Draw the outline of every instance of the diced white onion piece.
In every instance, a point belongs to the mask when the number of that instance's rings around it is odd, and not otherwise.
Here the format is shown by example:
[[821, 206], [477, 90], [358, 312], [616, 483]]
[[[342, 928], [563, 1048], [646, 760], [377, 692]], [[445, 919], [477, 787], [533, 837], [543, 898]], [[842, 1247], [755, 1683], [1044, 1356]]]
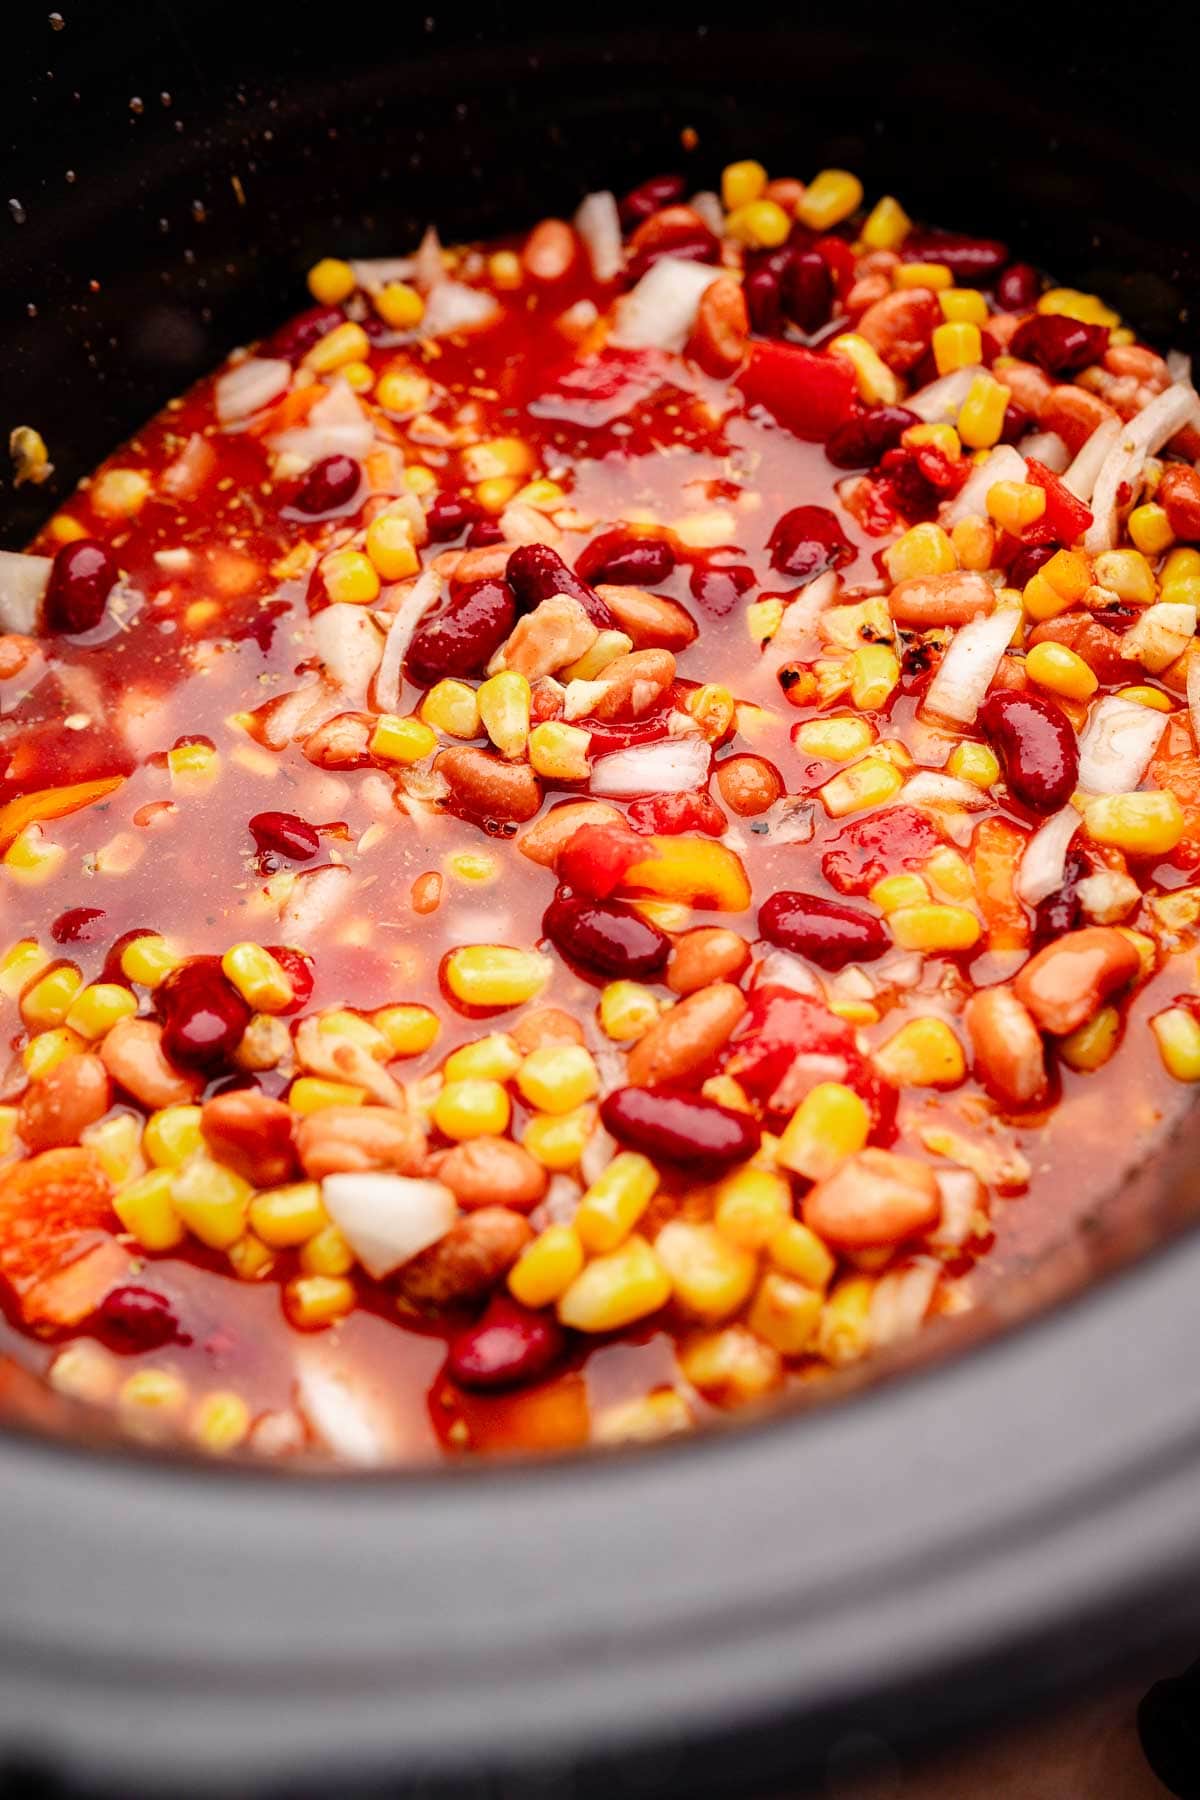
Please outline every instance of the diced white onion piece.
[[711, 190], [701, 190], [691, 196], [687, 203], [698, 215], [717, 238], [723, 237], [725, 229], [725, 215], [723, 206], [719, 195]]
[[513, 500], [503, 510], [498, 521], [505, 544], [518, 546], [541, 543], [555, 549], [562, 542], [562, 533], [544, 511], [526, 502]]
[[[773, 844], [810, 843], [815, 835], [816, 811], [816, 801], [799, 795], [786, 797], [780, 804], [778, 815], [770, 825], [770, 837]], [[728, 833], [723, 841], [729, 843]]]
[[313, 643], [329, 677], [342, 691], [345, 698], [356, 703], [365, 700], [369, 683], [380, 662], [384, 641], [381, 633], [361, 606], [344, 603], [334, 603], [315, 615], [310, 623]]
[[424, 615], [438, 598], [441, 591], [441, 577], [431, 568], [423, 571], [404, 598], [391, 621], [375, 683], [375, 700], [379, 711], [394, 712], [399, 707], [403, 663], [416, 630]]
[[1172, 350], [1167, 353], [1166, 360], [1168, 371], [1173, 382], [1190, 383], [1192, 378], [1192, 359], [1190, 355], [1178, 350]]
[[499, 304], [492, 294], [449, 280], [439, 283], [429, 294], [420, 327], [423, 336], [435, 337], [482, 328], [490, 323], [500, 312]]
[[290, 384], [292, 373], [291, 364], [281, 359], [252, 357], [238, 363], [221, 374], [215, 385], [214, 395], [217, 418], [222, 425], [238, 422], [257, 413], [282, 396]]
[[1014, 885], [1018, 897], [1028, 905], [1034, 906], [1061, 889], [1064, 883], [1067, 852], [1082, 821], [1078, 811], [1068, 804], [1044, 823], [1029, 841], [1023, 853]]
[[587, 1186], [592, 1185], [613, 1160], [618, 1152], [619, 1147], [616, 1140], [603, 1125], [597, 1122], [586, 1143], [580, 1161], [580, 1173]]
[[951, 806], [968, 810], [979, 810], [991, 804], [988, 794], [973, 783], [933, 771], [920, 771], [906, 782], [897, 797], [898, 803], [929, 807]]
[[1184, 424], [1200, 422], [1200, 402], [1190, 384], [1176, 383], [1159, 394], [1120, 429], [1097, 475], [1093, 496], [1093, 522], [1084, 538], [1084, 548], [1093, 555], [1115, 547], [1118, 540], [1118, 511], [1136, 503], [1146, 459], [1157, 453]]
[[985, 372], [980, 365], [970, 365], [941, 377], [906, 398], [902, 403], [906, 409], [915, 413], [923, 422], [932, 423], [954, 420], [976, 377]]
[[1121, 922], [1141, 899], [1141, 890], [1134, 878], [1115, 870], [1104, 869], [1079, 881], [1076, 888], [1076, 894], [1084, 913], [1092, 923], [1110, 925]]
[[574, 225], [586, 248], [593, 276], [599, 282], [606, 283], [615, 279], [624, 268], [624, 252], [619, 212], [615, 197], [611, 191], [603, 190], [586, 195], [575, 213]]
[[939, 1265], [932, 1259], [922, 1259], [886, 1271], [877, 1281], [872, 1291], [868, 1320], [872, 1348], [878, 1350], [914, 1336], [928, 1312], [940, 1274]]
[[313, 870], [303, 871], [297, 875], [288, 897], [281, 910], [280, 921], [287, 942], [303, 941], [323, 926], [349, 895], [353, 880], [350, 870], [343, 865], [331, 864]]
[[1192, 653], [1187, 668], [1186, 694], [1193, 734], [1196, 745], [1200, 748], [1200, 657]]
[[923, 956], [918, 952], [905, 952], [888, 958], [883, 962], [874, 965], [876, 978], [881, 985], [902, 989], [914, 988], [920, 980], [923, 970]]
[[[601, 681], [576, 678], [567, 683], [563, 692], [563, 718], [569, 722], [589, 715], [607, 692], [606, 684]], [[489, 673], [495, 672], [489, 663]]]
[[681, 738], [667, 738], [649, 743], [635, 745], [599, 758], [592, 768], [589, 789], [593, 795], [618, 798], [694, 791], [702, 787], [709, 777], [712, 750], [700, 735]]
[[1028, 472], [1024, 459], [1012, 445], [999, 445], [992, 450], [985, 460], [977, 465], [959, 493], [941, 509], [941, 523], [950, 526], [969, 516], [987, 517], [987, 494], [996, 482], [1027, 482]]
[[186, 571], [192, 564], [192, 552], [186, 545], [154, 551], [154, 561], [158, 567], [169, 573], [180, 573]]
[[1107, 696], [1094, 703], [1079, 745], [1078, 785], [1085, 792], [1098, 795], [1132, 792], [1139, 786], [1166, 728], [1167, 717], [1156, 710], [1116, 696]]
[[1143, 609], [1132, 627], [1123, 637], [1120, 653], [1122, 657], [1139, 663], [1151, 674], [1159, 674], [1186, 652], [1193, 641], [1197, 619], [1196, 606], [1183, 602], [1159, 602]]
[[987, 616], [970, 621], [956, 632], [931, 681], [926, 696], [926, 710], [964, 726], [974, 722], [1021, 618], [1021, 609], [1005, 606]]
[[814, 579], [785, 606], [779, 627], [768, 641], [768, 653], [782, 663], [794, 660], [811, 648], [810, 640], [820, 614], [835, 600], [839, 585], [839, 575], [832, 569]]
[[324, 1207], [368, 1274], [380, 1281], [447, 1234], [459, 1214], [453, 1191], [437, 1180], [374, 1172], [327, 1175], [322, 1185]]
[[661, 257], [618, 304], [616, 325], [610, 335], [609, 343], [626, 348], [657, 348], [674, 352], [682, 351], [695, 327], [701, 296], [722, 272], [717, 268], [673, 257]]
[[376, 293], [391, 282], [411, 282], [416, 274], [415, 256], [363, 259], [349, 259], [349, 265], [358, 286], [369, 293]]
[[1056, 474], [1062, 474], [1071, 462], [1070, 452], [1064, 440], [1054, 431], [1045, 431], [1021, 438], [1020, 453], [1027, 458], [1032, 458]]
[[0, 551], [0, 628], [7, 632], [30, 636], [37, 635], [53, 562], [51, 558], [17, 552]]
[[333, 383], [324, 397], [313, 406], [303, 424], [283, 430], [267, 440], [269, 447], [278, 454], [293, 457], [305, 468], [333, 454], [343, 454], [359, 460], [366, 455], [374, 442], [374, 427], [346, 381], [338, 380]]
[[975, 1233], [977, 1216], [983, 1214], [986, 1204], [986, 1193], [978, 1176], [968, 1169], [939, 1169], [934, 1172], [942, 1202], [941, 1220], [928, 1239], [930, 1246], [938, 1250], [962, 1248]]
[[413, 279], [422, 290], [430, 293], [447, 280], [442, 245], [436, 227], [432, 224], [427, 227], [412, 261]]
[[753, 986], [777, 985], [798, 993], [823, 998], [823, 992], [819, 980], [810, 966], [796, 955], [781, 949], [772, 949], [755, 964], [752, 982]]
[[1121, 429], [1120, 419], [1105, 419], [1092, 432], [1066, 470], [1063, 476], [1064, 485], [1084, 503], [1090, 503], [1099, 472]]
[[309, 1428], [322, 1447], [342, 1463], [366, 1468], [392, 1463], [410, 1450], [419, 1450], [420, 1444], [405, 1445], [394, 1418], [387, 1411], [380, 1393], [372, 1391], [370, 1376], [347, 1365], [342, 1354], [332, 1355], [323, 1345], [304, 1344], [297, 1353], [295, 1390], [297, 1406]]

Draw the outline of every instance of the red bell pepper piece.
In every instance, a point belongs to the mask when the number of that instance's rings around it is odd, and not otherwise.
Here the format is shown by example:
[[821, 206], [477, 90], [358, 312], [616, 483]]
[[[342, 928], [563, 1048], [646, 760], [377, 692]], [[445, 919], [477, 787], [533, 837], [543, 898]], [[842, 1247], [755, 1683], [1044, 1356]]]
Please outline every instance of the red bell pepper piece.
[[559, 879], [577, 893], [591, 898], [606, 899], [620, 886], [628, 869], [646, 857], [645, 841], [621, 824], [594, 824], [580, 826], [566, 844], [558, 857], [557, 868]]
[[1044, 490], [1046, 497], [1046, 507], [1042, 517], [1023, 531], [1021, 541], [1027, 545], [1054, 541], [1065, 547], [1074, 545], [1093, 523], [1093, 515], [1089, 508], [1073, 494], [1052, 471], [1033, 458], [1027, 458], [1028, 481]]
[[856, 391], [855, 375], [847, 361], [798, 346], [774, 341], [757, 341], [751, 344], [749, 361], [737, 380], [749, 404], [762, 404], [785, 427], [804, 440], [822, 442], [852, 415]]

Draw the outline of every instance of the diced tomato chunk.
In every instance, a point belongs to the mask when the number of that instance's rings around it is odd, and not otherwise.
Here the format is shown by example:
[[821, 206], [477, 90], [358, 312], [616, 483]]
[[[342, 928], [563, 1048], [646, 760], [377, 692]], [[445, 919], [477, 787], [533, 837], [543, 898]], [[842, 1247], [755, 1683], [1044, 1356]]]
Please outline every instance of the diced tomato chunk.
[[691, 831], [699, 831], [714, 837], [722, 836], [727, 827], [727, 817], [707, 793], [688, 792], [652, 796], [634, 801], [628, 809], [628, 821], [636, 833], [674, 835]]
[[81, 1147], [49, 1150], [12, 1166], [0, 1180], [0, 1276], [14, 1294], [26, 1323], [50, 1329], [75, 1324], [94, 1310], [112, 1285], [124, 1278], [131, 1259], [112, 1234], [117, 1221], [112, 1211], [110, 1185], [91, 1152]]
[[917, 867], [940, 846], [942, 840], [927, 816], [911, 806], [896, 806], [851, 822], [825, 843], [821, 867], [825, 879], [841, 893], [865, 895], [882, 877]]
[[1022, 542], [1028, 545], [1054, 541], [1066, 546], [1074, 545], [1093, 523], [1093, 516], [1089, 508], [1073, 494], [1052, 471], [1032, 457], [1027, 459], [1028, 480], [1046, 492], [1046, 507], [1042, 516], [1022, 533]]
[[723, 1067], [776, 1117], [789, 1116], [811, 1088], [824, 1081], [842, 1082], [859, 1094], [872, 1114], [872, 1138], [887, 1140], [894, 1132], [897, 1098], [895, 1089], [879, 1077], [857, 1049], [852, 1028], [815, 998], [772, 983], [750, 989], [748, 1009], [731, 1041]]
[[616, 892], [629, 868], [644, 858], [646, 847], [642, 839], [619, 824], [585, 824], [574, 833], [558, 857], [557, 870], [560, 880], [579, 894], [598, 899], [607, 898]]
[[755, 341], [751, 346], [749, 362], [737, 379], [749, 404], [763, 404], [781, 424], [800, 438], [821, 442], [852, 415], [857, 390], [854, 373], [847, 361], [800, 347], [775, 341]]

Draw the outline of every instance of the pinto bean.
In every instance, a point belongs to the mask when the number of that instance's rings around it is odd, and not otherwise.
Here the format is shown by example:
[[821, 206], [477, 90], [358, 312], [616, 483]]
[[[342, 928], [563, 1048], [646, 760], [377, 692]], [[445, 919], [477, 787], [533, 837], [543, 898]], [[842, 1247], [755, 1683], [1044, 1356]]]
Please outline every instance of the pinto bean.
[[913, 368], [928, 349], [935, 326], [941, 321], [941, 310], [932, 290], [918, 287], [894, 292], [869, 307], [858, 321], [856, 329], [873, 347], [890, 368], [903, 375]]
[[849, 1158], [834, 1174], [815, 1185], [803, 1202], [803, 1221], [831, 1246], [848, 1251], [858, 1251], [898, 1244], [934, 1228], [941, 1216], [941, 1195], [932, 1168], [914, 1159], [870, 1147]]
[[1042, 428], [1056, 432], [1062, 438], [1073, 455], [1077, 453], [1098, 426], [1108, 420], [1119, 418], [1116, 410], [1096, 395], [1075, 384], [1058, 384], [1042, 404], [1038, 417]]
[[99, 1054], [112, 1079], [135, 1099], [151, 1110], [195, 1100], [204, 1088], [204, 1076], [197, 1071], [182, 1072], [169, 1061], [162, 1047], [163, 1027], [149, 1019], [126, 1018], [115, 1024], [102, 1041]]
[[586, 825], [624, 824], [624, 816], [615, 807], [598, 800], [568, 800], [555, 805], [518, 839], [517, 847], [528, 859], [546, 867], [554, 867], [563, 848], [577, 830]]
[[1039, 1028], [1056, 1036], [1065, 1036], [1092, 1018], [1109, 996], [1129, 983], [1141, 968], [1136, 947], [1115, 927], [1090, 926], [1070, 932], [1043, 948], [1022, 967], [1013, 983], [1016, 998], [1028, 1009]]
[[438, 1308], [477, 1301], [500, 1281], [535, 1234], [523, 1215], [502, 1205], [480, 1207], [457, 1222], [448, 1233], [401, 1268], [396, 1283], [403, 1299], [419, 1307]]
[[1164, 467], [1157, 497], [1166, 511], [1169, 524], [1176, 537], [1192, 542], [1200, 541], [1200, 476], [1194, 468], [1182, 463], [1170, 463]]
[[523, 1214], [529, 1212], [544, 1197], [549, 1181], [548, 1172], [521, 1146], [506, 1138], [484, 1136], [460, 1143], [433, 1159], [432, 1171], [453, 1193], [463, 1210], [473, 1210], [489, 1206], [501, 1206]]
[[492, 670], [503, 669], [525, 675], [530, 681], [553, 673], [582, 657], [597, 639], [598, 631], [579, 601], [568, 594], [554, 594], [519, 619], [511, 634], [493, 659]]
[[749, 339], [749, 317], [741, 283], [731, 276], [720, 276], [703, 291], [699, 305], [696, 325], [689, 348], [706, 373], [716, 377], [727, 377], [738, 367], [746, 353]]
[[535, 1049], [553, 1045], [584, 1044], [584, 1033], [578, 1020], [561, 1009], [553, 1007], [542, 1007], [525, 1014], [509, 1028], [509, 1034], [524, 1055]]
[[305, 758], [319, 768], [343, 770], [360, 768], [369, 760], [369, 742], [376, 721], [370, 714], [342, 713], [329, 720], [305, 738], [302, 747]]
[[892, 290], [891, 280], [886, 273], [879, 271], [860, 275], [854, 282], [845, 298], [845, 309], [852, 318], [864, 312], [888, 296]]
[[604, 690], [592, 707], [593, 716], [604, 721], [640, 718], [653, 711], [660, 703], [674, 680], [675, 660], [672, 652], [654, 649], [636, 651], [617, 658], [605, 668], [598, 679]]
[[498, 580], [504, 576], [511, 551], [506, 543], [457, 551], [442, 552], [435, 560], [434, 567], [447, 578], [462, 586], [482, 581]]
[[571, 226], [564, 221], [551, 218], [542, 221], [531, 231], [521, 254], [522, 263], [527, 273], [536, 281], [552, 283], [562, 280], [572, 268], [578, 254], [578, 240]]
[[997, 986], [976, 992], [968, 1002], [963, 1015], [973, 1046], [977, 1073], [998, 1100], [1017, 1110], [1033, 1105], [1045, 1097], [1046, 1077], [1044, 1046], [1033, 1017], [1008, 986]]
[[618, 626], [632, 641], [636, 650], [659, 649], [675, 652], [683, 650], [697, 639], [699, 628], [691, 614], [678, 602], [636, 587], [601, 583], [595, 590], [611, 612]]
[[923, 630], [945, 626], [959, 626], [994, 611], [996, 603], [995, 591], [981, 573], [967, 571], [953, 571], [937, 575], [910, 577], [897, 584], [887, 598], [892, 619], [904, 628]]
[[722, 798], [732, 811], [742, 817], [755, 817], [768, 810], [785, 792], [785, 781], [776, 766], [765, 758], [754, 754], [737, 754], [719, 763], [716, 770], [717, 782]]
[[741, 935], [725, 927], [700, 926], [685, 932], [678, 937], [669, 958], [664, 978], [667, 986], [677, 995], [687, 996], [715, 982], [734, 981], [743, 973], [750, 960], [750, 946]]
[[[1010, 388], [1012, 400], [1025, 411], [1040, 420], [1043, 409], [1049, 400], [1054, 384], [1039, 366], [1016, 359], [1011, 359], [1000, 373], [1004, 384]], [[995, 321], [988, 321], [990, 327]]]
[[100, 1057], [92, 1053], [67, 1055], [42, 1078], [32, 1083], [23, 1097], [18, 1111], [17, 1132], [27, 1149], [35, 1152], [77, 1144], [85, 1128], [103, 1117], [111, 1102], [111, 1085], [109, 1073]]
[[526, 764], [514, 764], [493, 753], [466, 746], [442, 750], [435, 759], [434, 769], [448, 781], [454, 808], [472, 817], [507, 822], [524, 822], [533, 819], [541, 807], [541, 787], [532, 769]]
[[1053, 641], [1065, 644], [1084, 660], [1103, 683], [1112, 683], [1128, 680], [1129, 663], [1121, 654], [1121, 636], [1084, 612], [1066, 613], [1037, 625], [1029, 635], [1028, 644], [1030, 648], [1043, 641]]
[[286, 1104], [250, 1088], [216, 1096], [204, 1104], [200, 1120], [202, 1133], [214, 1157], [259, 1187], [275, 1187], [294, 1179], [298, 1169], [292, 1136], [296, 1116]]
[[305, 1173], [310, 1179], [319, 1180], [330, 1174], [391, 1171], [410, 1176], [424, 1173], [426, 1158], [425, 1132], [416, 1116], [383, 1106], [329, 1107], [302, 1118], [296, 1130], [296, 1150]]
[[1119, 377], [1133, 377], [1140, 383], [1151, 387], [1156, 391], [1163, 391], [1171, 382], [1170, 372], [1166, 361], [1156, 353], [1146, 347], [1137, 345], [1112, 345], [1104, 354], [1103, 363], [1106, 370]]
[[694, 1081], [709, 1073], [716, 1057], [747, 1010], [746, 1000], [740, 989], [730, 982], [715, 982], [696, 991], [663, 1014], [636, 1043], [627, 1056], [627, 1076], [633, 1086], [647, 1086]]

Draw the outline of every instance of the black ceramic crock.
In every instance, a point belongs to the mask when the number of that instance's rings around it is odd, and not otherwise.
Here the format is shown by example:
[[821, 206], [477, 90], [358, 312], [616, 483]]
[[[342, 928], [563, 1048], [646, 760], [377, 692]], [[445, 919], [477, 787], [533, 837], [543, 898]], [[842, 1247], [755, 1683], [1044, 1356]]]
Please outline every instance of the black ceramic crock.
[[[1189, 1232], [1197, 1137], [1193, 1127], [994, 1308], [957, 1352], [806, 1414], [779, 1414], [680, 1444], [549, 1463], [365, 1476], [293, 1478], [60, 1443], [31, 1425], [0, 1437], [0, 1769], [40, 1768], [56, 1781], [123, 1794], [432, 1792], [443, 1780], [483, 1793], [754, 1793], [774, 1779], [819, 1785], [855, 1741], [915, 1747], [1046, 1704], [1153, 1649], [1200, 1642], [1200, 1238]], [[1006, 236], [1068, 280], [1101, 290], [1157, 342], [1189, 348], [1199, 297], [1197, 175], [1189, 110], [1162, 102], [1192, 48], [1182, 7], [1143, 13], [1115, 41], [1099, 13], [1031, 6], [758, 9], [743, 27], [730, 6], [674, 16], [626, 5], [435, 12], [208, 0], [59, 0], [9, 0], [1, 72], [5, 182], [0, 198], [0, 425], [37, 424], [58, 465], [53, 487], [4, 492], [3, 542], [17, 547], [71, 483], [187, 382], [299, 304], [302, 271], [320, 254], [402, 252], [433, 217], [451, 240], [569, 210], [580, 193], [686, 163], [702, 186], [734, 155], [802, 173], [833, 162], [943, 225]]]

